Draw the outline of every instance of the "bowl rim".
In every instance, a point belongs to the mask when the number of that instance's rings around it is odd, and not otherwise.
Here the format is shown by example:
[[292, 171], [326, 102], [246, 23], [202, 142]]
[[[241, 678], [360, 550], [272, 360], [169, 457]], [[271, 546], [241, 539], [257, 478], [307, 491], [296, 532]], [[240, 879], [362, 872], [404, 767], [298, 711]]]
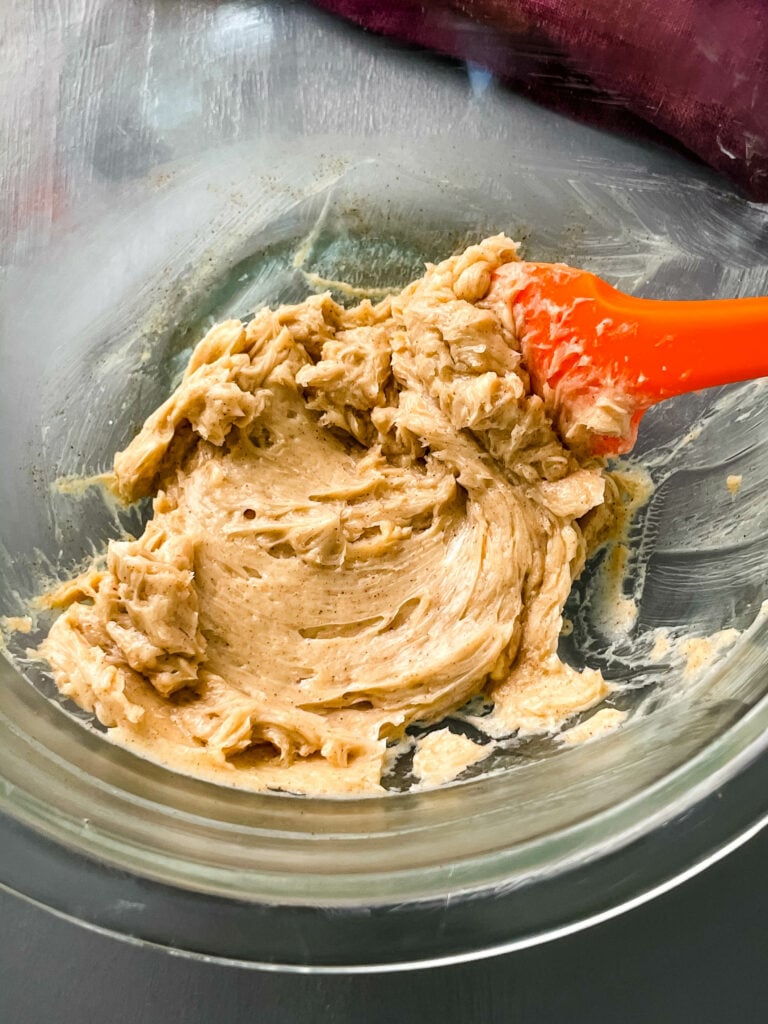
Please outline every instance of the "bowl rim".
[[[296, 917], [297, 908], [283, 905], [263, 906], [256, 917], [251, 904], [189, 892], [122, 872], [54, 840], [0, 811], [0, 887], [62, 917], [103, 934], [194, 959], [259, 969], [330, 974], [381, 972], [455, 964], [516, 951], [569, 935], [625, 913], [687, 881], [740, 846], [768, 824], [768, 796], [757, 818], [748, 796], [768, 793], [768, 752], [763, 752], [749, 751], [718, 774], [708, 794], [667, 818], [662, 828], [638, 835], [595, 860], [583, 862], [545, 880], [545, 886], [493, 887], [461, 899], [439, 898], [426, 902], [373, 907], [361, 916], [354, 908], [319, 909], [312, 917]], [[559, 914], [539, 929], [500, 936], [498, 922], [514, 922], [543, 897], [548, 906], [559, 905]], [[600, 906], [588, 910], [568, 897], [606, 880], [606, 863], [613, 886]], [[391, 930], [411, 929], [413, 940], [406, 951], [379, 941], [382, 923]], [[495, 927], [480, 935], [474, 927], [492, 915]], [[179, 934], [178, 921], [194, 927]], [[237, 936], [234, 943], [223, 940], [224, 932]], [[296, 928], [303, 938], [299, 951], [296, 947]]]
[[[174, 856], [103, 827], [99, 820], [65, 813], [54, 802], [77, 778], [90, 784], [73, 805], [80, 808], [97, 792], [101, 801], [120, 801], [121, 793], [111, 780], [93, 778], [91, 756], [105, 755], [169, 785], [180, 777], [108, 742], [69, 719], [6, 662], [0, 658], [0, 697], [8, 697], [10, 676], [30, 718], [10, 720], [0, 698], [1, 762], [23, 758], [28, 785], [0, 776], [0, 885], [97, 929], [208, 958], [295, 970], [375, 970], [450, 962], [523, 948], [615, 916], [691, 876], [753, 834], [768, 821], [768, 787], [754, 778], [768, 779], [768, 695], [764, 695], [725, 729], [651, 785], [552, 834], [458, 858], [432, 848], [432, 864], [367, 872], [348, 858], [348, 844], [362, 841], [343, 832], [281, 834], [220, 821], [218, 834], [234, 840], [234, 849], [255, 834], [276, 844], [276, 856], [290, 866], [290, 842], [341, 850], [338, 874], [248, 871], [229, 863], [214, 868], [176, 852]], [[409, 842], [406, 825], [418, 836], [414, 815], [434, 796], [449, 806], [504, 784], [504, 773], [421, 795], [389, 794], [384, 799], [318, 802], [338, 814], [343, 829], [361, 809], [405, 808], [397, 830], [380, 834], [361, 838], [379, 844], [374, 862], [396, 842]], [[63, 719], [83, 743], [80, 764], [67, 765], [51, 745], [23, 728], [31, 722], [61, 729]], [[130, 802], [135, 824], [156, 828], [151, 788]], [[183, 840], [193, 836], [194, 815], [163, 807], [165, 828], [175, 828]], [[244, 793], [245, 803], [271, 801], [295, 818], [306, 798]], [[393, 945], [383, 953], [377, 937], [396, 920], [411, 934], [406, 948]], [[739, 670], [738, 659], [724, 662], [712, 676], [721, 681]], [[220, 794], [220, 786], [192, 780], [193, 797], [203, 789]], [[768, 622], [762, 621], [750, 637], [762, 641], [768, 636]], [[180, 939], [177, 922], [185, 920], [189, 933]], [[435, 846], [434, 835], [423, 829], [427, 842]], [[745, 645], [753, 655], [760, 643]], [[50, 884], [66, 875], [66, 885]]]

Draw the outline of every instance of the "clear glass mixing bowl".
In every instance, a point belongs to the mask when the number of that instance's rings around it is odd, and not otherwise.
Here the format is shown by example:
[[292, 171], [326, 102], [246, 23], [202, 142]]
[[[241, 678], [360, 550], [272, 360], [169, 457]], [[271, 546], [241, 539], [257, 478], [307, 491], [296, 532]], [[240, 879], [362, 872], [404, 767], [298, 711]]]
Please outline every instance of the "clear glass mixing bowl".
[[[392, 45], [302, 6], [192, 0], [182, 4], [60, 1], [56, 17], [36, 18], [34, 5], [9, 5], [2, 112], [5, 191], [14, 199], [0, 210], [4, 262], [0, 429], [0, 615], [20, 615], [48, 579], [73, 569], [121, 527], [97, 490], [68, 496], [52, 485], [59, 476], [100, 471], [169, 389], [189, 346], [212, 319], [307, 295], [320, 278], [396, 288], [418, 272], [421, 264], [499, 229], [521, 239], [530, 258], [559, 259], [595, 270], [620, 287], [654, 297], [768, 294], [768, 216], [703, 168], [668, 150], [599, 133], [531, 105], [472, 68]], [[297, 968], [346, 969], [457, 959], [536, 942], [624, 909], [697, 869], [761, 826], [768, 801], [768, 654], [765, 623], [752, 625], [768, 592], [768, 405], [764, 386], [755, 384], [670, 401], [647, 415], [636, 456], [653, 472], [657, 490], [633, 530], [627, 592], [638, 597], [638, 620], [627, 641], [609, 648], [589, 605], [590, 575], [573, 597], [570, 653], [625, 684], [616, 701], [632, 713], [622, 730], [573, 750], [543, 740], [512, 746], [476, 777], [434, 792], [337, 801], [242, 793], [177, 776], [107, 743], [23, 655], [40, 635], [13, 634], [0, 661], [0, 884], [95, 927], [199, 955]], [[746, 631], [727, 656], [697, 683], [686, 682], [674, 667], [644, 660], [651, 629], [669, 625], [701, 636], [734, 625]], [[728, 473], [744, 476], [738, 496], [724, 486]], [[123, 526], [137, 527], [141, 512], [120, 513]]]

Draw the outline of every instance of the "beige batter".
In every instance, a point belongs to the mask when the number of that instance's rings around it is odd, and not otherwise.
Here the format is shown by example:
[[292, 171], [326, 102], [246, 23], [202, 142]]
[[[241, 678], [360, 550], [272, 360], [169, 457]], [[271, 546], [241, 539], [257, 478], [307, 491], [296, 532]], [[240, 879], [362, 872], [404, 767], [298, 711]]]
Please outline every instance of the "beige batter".
[[[497, 270], [517, 258], [515, 243], [498, 235], [428, 270], [399, 295], [345, 310], [326, 295], [214, 327], [194, 350], [181, 385], [114, 462], [114, 489], [125, 502], [152, 495], [154, 514], [141, 538], [110, 543], [106, 563], [57, 589], [49, 604], [64, 609], [41, 647], [60, 689], [109, 728], [113, 739], [182, 771], [240, 786], [323, 793], [378, 792], [387, 749], [411, 723], [435, 723], [479, 693], [495, 708], [483, 724], [492, 736], [557, 729], [568, 717], [599, 702], [609, 689], [598, 671], [575, 672], [556, 657], [563, 605], [589, 551], [610, 527], [617, 487], [598, 462], [579, 459], [562, 444], [540, 399], [531, 392]], [[438, 735], [417, 753], [417, 777], [445, 781], [449, 754], [460, 772], [479, 752]], [[442, 765], [430, 768], [430, 743]]]

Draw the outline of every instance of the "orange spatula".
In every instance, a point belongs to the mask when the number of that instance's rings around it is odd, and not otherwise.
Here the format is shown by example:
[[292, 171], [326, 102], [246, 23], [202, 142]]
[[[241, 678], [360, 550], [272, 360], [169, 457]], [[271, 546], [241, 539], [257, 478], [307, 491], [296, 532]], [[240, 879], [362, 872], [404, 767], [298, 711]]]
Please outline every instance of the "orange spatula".
[[562, 264], [520, 262], [503, 265], [495, 274], [489, 299], [510, 306], [524, 358], [535, 391], [550, 403], [566, 441], [581, 450], [600, 456], [627, 453], [635, 443], [639, 421], [650, 405], [682, 393], [768, 375], [768, 298], [674, 301], [641, 299], [624, 294], [594, 275]]

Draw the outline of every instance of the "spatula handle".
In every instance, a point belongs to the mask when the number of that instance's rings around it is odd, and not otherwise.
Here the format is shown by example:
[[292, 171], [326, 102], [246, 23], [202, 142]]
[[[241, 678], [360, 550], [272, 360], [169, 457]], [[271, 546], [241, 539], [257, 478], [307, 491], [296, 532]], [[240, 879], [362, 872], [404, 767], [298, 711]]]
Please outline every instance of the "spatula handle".
[[691, 391], [768, 375], [768, 298], [721, 299], [700, 301], [673, 301], [636, 298], [620, 292], [593, 275], [586, 275], [591, 281], [602, 316], [628, 328], [618, 335], [608, 329], [597, 339], [591, 357], [596, 364], [607, 366], [620, 360], [626, 367], [625, 379], [632, 378], [644, 394], [656, 396], [656, 400]]

